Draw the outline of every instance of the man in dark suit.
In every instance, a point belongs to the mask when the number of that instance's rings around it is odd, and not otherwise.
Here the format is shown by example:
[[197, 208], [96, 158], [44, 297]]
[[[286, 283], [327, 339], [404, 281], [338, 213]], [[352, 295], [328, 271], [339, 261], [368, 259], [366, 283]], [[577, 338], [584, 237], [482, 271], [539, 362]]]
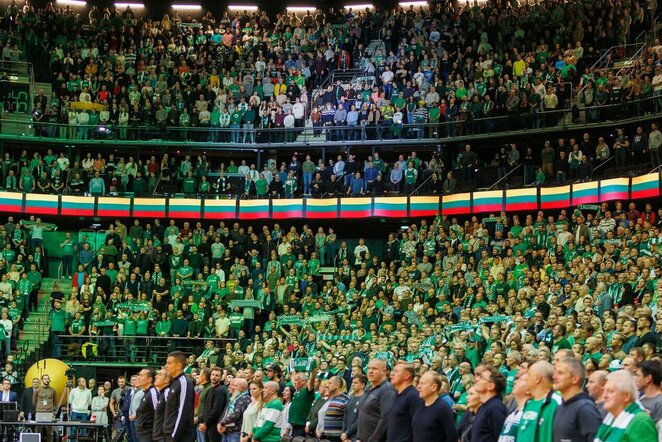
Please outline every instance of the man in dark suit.
[[35, 407], [33, 403], [33, 399], [34, 393], [39, 387], [40, 382], [38, 378], [33, 378], [32, 383], [32, 387], [25, 389], [22, 393], [19, 400], [18, 408], [20, 412], [20, 417], [27, 419], [30, 415], [34, 419], [35, 413]]
[[0, 394], [0, 402], [17, 402], [17, 393], [11, 390], [11, 379], [5, 378], [2, 382], [2, 390]]

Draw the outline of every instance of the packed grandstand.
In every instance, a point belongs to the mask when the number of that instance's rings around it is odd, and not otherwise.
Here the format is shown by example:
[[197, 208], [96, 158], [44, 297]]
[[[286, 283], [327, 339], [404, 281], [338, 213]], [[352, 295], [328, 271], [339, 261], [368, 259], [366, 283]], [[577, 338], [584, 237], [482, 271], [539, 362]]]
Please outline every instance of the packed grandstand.
[[[22, 428], [33, 428], [47, 440], [276, 442], [281, 440], [463, 442], [662, 441], [662, 371], [658, 310], [662, 303], [662, 208], [660, 204], [662, 48], [657, 39], [656, 2], [441, 2], [390, 9], [361, 7], [270, 13], [251, 9], [183, 16], [176, 10], [157, 18], [126, 5], [113, 7], [16, 4], [11, 0], [2, 19], [0, 211], [0, 339], [4, 364], [0, 402], [17, 402], [18, 418], [2, 414], [1, 437], [16, 441]], [[35, 70], [28, 110], [16, 93], [24, 62]], [[306, 149], [312, 139], [341, 148], [333, 150]], [[273, 150], [244, 151], [242, 145], [271, 144]], [[379, 139], [400, 142], [396, 149], [379, 148]], [[509, 137], [506, 144], [489, 140], [499, 132]], [[43, 420], [50, 413], [62, 427]]]

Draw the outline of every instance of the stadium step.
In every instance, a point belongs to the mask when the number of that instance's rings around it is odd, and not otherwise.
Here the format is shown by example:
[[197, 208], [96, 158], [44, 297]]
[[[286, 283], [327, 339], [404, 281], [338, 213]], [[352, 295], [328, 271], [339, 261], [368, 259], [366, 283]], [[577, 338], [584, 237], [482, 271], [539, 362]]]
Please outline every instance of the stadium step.
[[[40, 289], [38, 306], [37, 310], [30, 313], [29, 317], [25, 320], [22, 328], [19, 332], [18, 347], [20, 348], [19, 355], [21, 359], [30, 360], [36, 350], [42, 346], [48, 341], [50, 326], [49, 313], [51, 305], [49, 301], [51, 289], [57, 278], [44, 278]], [[66, 298], [70, 292], [70, 287], [60, 286]]]

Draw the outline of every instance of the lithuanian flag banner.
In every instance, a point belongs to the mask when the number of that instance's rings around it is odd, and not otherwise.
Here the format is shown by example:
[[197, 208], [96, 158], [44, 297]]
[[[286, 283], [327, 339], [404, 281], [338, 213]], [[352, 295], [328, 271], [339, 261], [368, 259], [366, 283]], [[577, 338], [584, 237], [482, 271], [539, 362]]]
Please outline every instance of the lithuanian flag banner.
[[616, 200], [622, 199], [627, 200], [629, 196], [629, 188], [630, 178], [613, 178], [615, 179], [600, 180], [600, 202]]
[[538, 188], [525, 188], [523, 189], [510, 189], [506, 190], [506, 211], [515, 211], [534, 210], [538, 208]]
[[568, 185], [565, 186], [553, 187], [540, 187], [540, 209], [549, 209], [568, 208], [570, 205], [570, 197], [571, 187]]
[[407, 197], [376, 197], [374, 200], [374, 216], [381, 217], [390, 217], [394, 218], [403, 217], [407, 217]]
[[654, 198], [660, 196], [659, 179], [659, 173], [652, 173], [646, 175], [632, 178], [631, 183], [631, 199]]
[[315, 219], [336, 219], [338, 216], [338, 198], [316, 199], [312, 198], [308, 198], [305, 200], [306, 206], [306, 218]]
[[363, 218], [372, 216], [372, 198], [358, 197], [360, 198], [352, 198], [346, 197], [341, 199], [341, 218]]
[[59, 195], [33, 194], [29, 193], [25, 195], [25, 214], [46, 215], [58, 215], [59, 207]]
[[272, 209], [272, 218], [275, 219], [302, 218], [303, 216], [303, 199], [271, 199]]
[[409, 198], [409, 213], [411, 217], [436, 216], [440, 211], [440, 196], [415, 196]]
[[0, 192], [0, 211], [4, 212], [17, 213], [22, 213], [23, 209], [23, 200], [24, 194], [17, 192]]
[[444, 195], [442, 198], [442, 214], [445, 215], [468, 214], [471, 213], [471, 193], [459, 193], [461, 194]]
[[495, 191], [489, 191], [475, 192], [473, 195], [473, 200], [472, 213], [498, 212], [502, 211], [504, 206], [504, 192], [500, 190]]
[[592, 182], [589, 182], [573, 184], [572, 189], [572, 204], [573, 206], [585, 204], [593, 204], [598, 202], [598, 184], [597, 180]]
[[204, 200], [204, 219], [236, 219], [237, 217], [236, 211], [237, 205], [237, 201], [234, 199], [208, 199]]
[[99, 197], [97, 207], [97, 216], [104, 217], [126, 217], [130, 216], [131, 203], [131, 199], [127, 198], [113, 197]]
[[168, 217], [180, 219], [201, 219], [201, 200], [194, 198], [168, 198]]
[[263, 218], [268, 219], [270, 215], [269, 210], [269, 200], [240, 200], [239, 211], [239, 219], [261, 219]]
[[165, 217], [166, 213], [165, 209], [166, 201], [164, 198], [133, 198], [133, 210], [132, 217], [148, 218]]
[[93, 197], [75, 196], [63, 195], [61, 198], [61, 216], [94, 216], [94, 204], [95, 202]]

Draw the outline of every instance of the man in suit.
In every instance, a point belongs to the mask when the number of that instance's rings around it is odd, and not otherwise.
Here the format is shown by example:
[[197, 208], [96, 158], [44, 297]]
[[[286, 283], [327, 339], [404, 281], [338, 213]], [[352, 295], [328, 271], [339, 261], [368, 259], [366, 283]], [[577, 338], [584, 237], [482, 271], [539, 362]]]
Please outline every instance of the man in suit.
[[35, 407], [32, 400], [35, 392], [39, 387], [40, 382], [38, 378], [33, 378], [31, 387], [24, 390], [21, 395], [19, 401], [18, 408], [20, 412], [20, 417], [26, 419], [30, 416], [34, 419], [35, 413]]
[[2, 382], [2, 391], [0, 394], [0, 402], [17, 402], [17, 393], [11, 390], [11, 383], [10, 379], [6, 378]]
[[579, 244], [581, 237], [584, 237], [585, 244], [588, 244], [590, 238], [589, 237], [590, 234], [588, 226], [586, 226], [584, 217], [580, 214], [577, 218], [577, 223], [572, 232], [574, 241], [576, 245]]

